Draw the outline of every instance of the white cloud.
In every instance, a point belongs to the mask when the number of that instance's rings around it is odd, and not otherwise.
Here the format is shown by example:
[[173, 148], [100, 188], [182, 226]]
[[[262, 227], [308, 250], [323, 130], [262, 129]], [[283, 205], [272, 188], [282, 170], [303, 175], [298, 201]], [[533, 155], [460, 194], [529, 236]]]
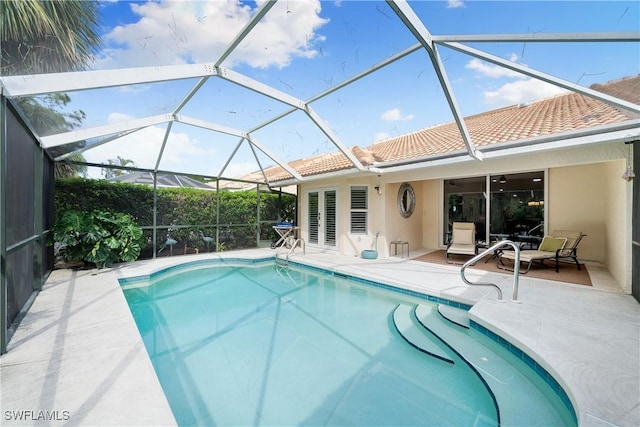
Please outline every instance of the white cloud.
[[[234, 162], [232, 161], [227, 167], [224, 172], [224, 176], [238, 178], [249, 174], [254, 172], [259, 169], [259, 165], [254, 162]], [[219, 171], [215, 171], [216, 175]]]
[[[495, 90], [484, 90], [482, 93], [486, 103], [495, 108], [513, 104], [526, 103], [531, 101], [556, 95], [567, 91], [554, 85], [530, 78], [525, 75], [506, 68], [501, 66], [484, 62], [476, 58], [474, 58], [466, 64], [466, 68], [476, 71], [480, 77], [484, 77], [492, 79], [509, 79], [513, 80], [503, 84]], [[518, 62], [518, 58], [517, 54], [513, 53], [509, 56], [509, 60], [513, 62]]]
[[[480, 60], [476, 58], [474, 58], [466, 64], [465, 68], [470, 69], [475, 71], [484, 77], [497, 78], [507, 77], [516, 78], [524, 78], [524, 75], [501, 66], [488, 63]], [[517, 61], [517, 57], [512, 54], [510, 60], [515, 62]]]
[[[153, 126], [135, 132], [113, 141], [88, 150], [83, 153], [88, 162], [107, 163], [109, 159], [114, 159], [118, 156], [134, 161], [137, 167], [146, 168], [154, 168], [157, 160], [165, 133], [165, 128]], [[194, 173], [205, 173], [206, 164], [211, 162], [216, 153], [215, 149], [203, 145], [185, 133], [171, 132], [164, 150], [160, 168], [167, 170], [188, 170]], [[130, 119], [127, 115], [112, 112], [109, 116], [109, 123]]]
[[115, 112], [109, 114], [107, 119], [107, 123], [110, 124], [132, 120], [135, 118], [131, 116], [126, 114]]
[[397, 108], [393, 108], [382, 113], [381, 119], [387, 121], [408, 121], [413, 120], [414, 116], [413, 114], [408, 114], [410, 115], [403, 116], [401, 110]]
[[551, 84], [534, 79], [525, 79], [505, 84], [495, 91], [485, 91], [483, 95], [486, 101], [493, 106], [502, 106], [515, 104], [526, 103], [531, 101], [556, 95], [567, 92], [566, 90]]
[[447, 8], [457, 8], [464, 7], [464, 2], [461, 0], [448, 0], [447, 3]]
[[[110, 45], [100, 53], [95, 65], [99, 68], [127, 67], [214, 62], [242, 28], [248, 22], [253, 12], [250, 6], [233, 1], [211, 1], [185, 2], [168, 1], [139, 3], [131, 3], [130, 7], [139, 18], [138, 22], [117, 26], [102, 37]], [[320, 0], [279, 2], [269, 11], [225, 63], [227, 67], [239, 62], [244, 62], [254, 67], [287, 66], [294, 56], [313, 57], [319, 53], [314, 46], [315, 42], [323, 38], [315, 32], [329, 21], [318, 16], [321, 9]]]

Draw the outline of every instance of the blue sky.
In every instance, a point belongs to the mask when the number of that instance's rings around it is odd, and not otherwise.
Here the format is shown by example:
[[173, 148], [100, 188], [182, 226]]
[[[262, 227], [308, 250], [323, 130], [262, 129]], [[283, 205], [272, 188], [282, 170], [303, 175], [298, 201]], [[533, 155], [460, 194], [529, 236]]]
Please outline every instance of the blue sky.
[[[384, 1], [324, 1], [280, 0], [223, 66], [303, 100], [306, 100], [417, 42]], [[217, 1], [101, 2], [103, 47], [96, 57], [92, 68], [101, 69], [215, 62], [222, 50], [256, 10], [256, 2]], [[384, 139], [453, 120], [426, 51], [420, 50], [311, 105], [345, 146], [367, 146]], [[497, 34], [640, 31], [639, 2], [593, 1], [418, 1], [409, 3], [432, 35], [467, 34]], [[640, 50], [637, 43], [502, 43], [473, 43], [468, 45], [580, 85], [604, 82], [640, 73]], [[441, 46], [438, 51], [463, 116], [559, 94], [559, 89]], [[71, 93], [74, 109], [82, 109], [87, 114], [86, 127], [171, 112], [196, 82], [181, 81]], [[289, 109], [280, 103], [216, 78], [210, 79], [181, 114], [246, 131]], [[217, 175], [238, 143], [239, 139], [179, 124], [173, 126], [160, 168], [170, 170], [188, 170], [194, 174]], [[255, 138], [285, 162], [338, 150], [303, 113], [299, 112], [254, 133]], [[110, 143], [85, 152], [87, 160], [101, 162], [118, 155], [134, 160], [139, 167], [154, 167], [166, 126], [159, 126], [136, 132], [120, 142]], [[226, 174], [235, 176], [258, 168], [246, 143], [241, 146]], [[263, 167], [273, 162], [262, 156]]]

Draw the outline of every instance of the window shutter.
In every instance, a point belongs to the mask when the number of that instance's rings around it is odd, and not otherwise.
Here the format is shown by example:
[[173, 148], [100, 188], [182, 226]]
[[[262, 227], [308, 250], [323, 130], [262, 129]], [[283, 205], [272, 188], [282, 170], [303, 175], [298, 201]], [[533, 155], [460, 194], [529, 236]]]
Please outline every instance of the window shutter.
[[350, 221], [351, 219], [350, 232], [353, 234], [367, 234], [368, 224], [367, 225], [368, 211], [368, 188], [365, 186], [353, 186], [351, 189]]

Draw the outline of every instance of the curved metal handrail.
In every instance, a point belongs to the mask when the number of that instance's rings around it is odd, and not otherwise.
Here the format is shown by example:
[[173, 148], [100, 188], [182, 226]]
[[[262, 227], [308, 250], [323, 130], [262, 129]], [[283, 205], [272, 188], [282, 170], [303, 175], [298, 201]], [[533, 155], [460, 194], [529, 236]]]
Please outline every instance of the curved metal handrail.
[[306, 253], [306, 248], [304, 239], [300, 238], [296, 238], [298, 239], [295, 239], [291, 247], [287, 253], [286, 258], [287, 263], [288, 263], [289, 257], [295, 250], [296, 246], [301, 246], [303, 250], [303, 255], [307, 254]]
[[501, 247], [509, 245], [515, 250], [514, 271], [514, 277], [512, 301], [517, 302], [519, 272], [520, 260], [520, 247], [512, 241], [508, 240], [504, 240], [496, 243], [492, 246], [481, 253], [475, 256], [463, 264], [460, 271], [462, 280], [468, 285], [479, 286], [489, 286], [495, 288], [498, 293], [498, 297], [499, 301], [503, 301], [502, 296], [502, 291], [496, 284], [487, 282], [470, 282], [465, 276], [465, 270], [469, 265], [473, 264], [484, 257], [486, 255], [500, 248]]
[[[304, 239], [300, 238], [293, 239], [292, 237], [291, 242], [291, 246], [286, 253], [285, 257], [282, 261], [287, 265], [288, 265], [290, 255], [295, 251], [296, 247], [300, 246], [303, 251], [303, 255], [306, 255], [306, 245]], [[275, 257], [277, 262], [278, 258], [279, 260], [280, 251], [278, 250]], [[278, 249], [282, 248], [286, 244], [282, 244]]]

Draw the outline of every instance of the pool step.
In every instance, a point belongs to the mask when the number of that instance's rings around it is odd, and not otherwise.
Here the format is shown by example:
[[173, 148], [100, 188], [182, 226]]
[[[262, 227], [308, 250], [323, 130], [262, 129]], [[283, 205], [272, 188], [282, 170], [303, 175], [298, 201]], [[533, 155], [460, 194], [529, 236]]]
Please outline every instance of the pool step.
[[454, 361], [445, 353], [438, 339], [430, 334], [428, 336], [424, 330], [416, 323], [414, 313], [414, 307], [404, 304], [399, 304], [393, 312], [393, 320], [397, 331], [407, 342], [417, 349], [431, 356], [453, 365]]
[[[470, 337], [473, 335], [470, 329], [453, 325], [450, 320], [441, 316], [440, 308], [434, 308], [429, 305], [418, 305], [415, 309], [415, 316], [420, 325], [430, 331], [436, 336], [441, 338], [449, 344], [453, 350], [461, 356], [483, 375], [489, 383], [492, 379], [501, 383], [509, 383], [512, 379], [512, 369], [506, 369], [502, 362], [498, 362], [495, 358], [494, 352], [490, 349], [485, 347], [478, 347], [473, 344], [474, 339]], [[457, 313], [458, 316], [463, 316], [463, 313]], [[494, 363], [487, 363], [490, 359]], [[450, 311], [454, 313], [455, 309]]]
[[[442, 310], [443, 306], [435, 308], [428, 305], [418, 305], [415, 310], [415, 316], [420, 324], [447, 342], [457, 354], [462, 357], [464, 361], [478, 373], [485, 383], [489, 386], [497, 401], [505, 403], [500, 408], [501, 425], [522, 425], [526, 419], [526, 415], [517, 409], [521, 406], [511, 402], [527, 395], [532, 395], [540, 392], [533, 389], [529, 390], [530, 385], [522, 374], [518, 372], [508, 360], [510, 356], [505, 359], [499, 346], [479, 347], [474, 343], [477, 332], [471, 329], [454, 325], [448, 317], [456, 318], [455, 323], [464, 322], [461, 318], [468, 317], [466, 313], [462, 313], [453, 307]], [[514, 394], [514, 390], [523, 390], [521, 394]]]
[[[437, 307], [438, 313], [445, 319], [454, 324], [466, 329], [470, 329], [470, 323], [468, 313], [468, 311], [466, 310], [454, 307], [444, 304], [439, 304]], [[420, 311], [419, 306], [416, 309], [416, 317]]]

